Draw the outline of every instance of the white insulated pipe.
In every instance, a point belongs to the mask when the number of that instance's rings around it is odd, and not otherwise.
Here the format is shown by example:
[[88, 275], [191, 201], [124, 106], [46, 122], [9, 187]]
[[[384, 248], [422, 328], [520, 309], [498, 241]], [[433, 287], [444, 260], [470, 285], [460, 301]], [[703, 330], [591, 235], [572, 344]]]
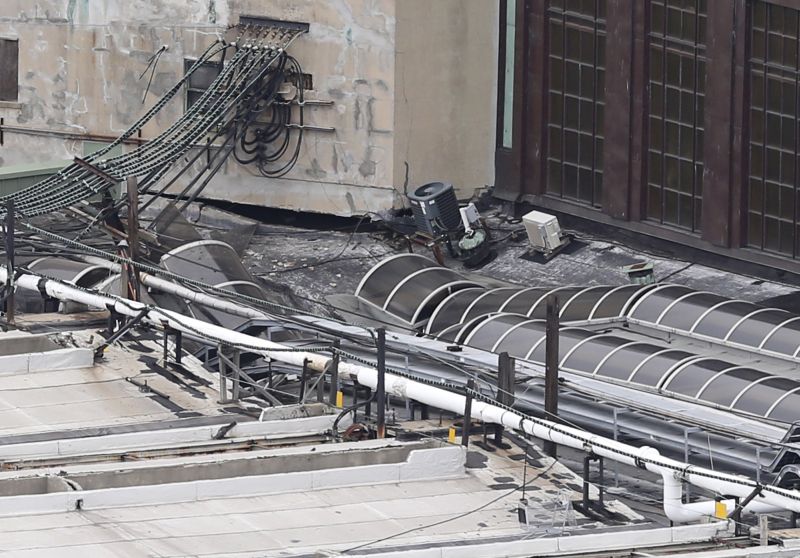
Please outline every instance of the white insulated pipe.
[[[82, 289], [57, 281], [42, 278], [31, 273], [22, 273], [15, 282], [16, 287], [35, 291], [39, 291], [39, 282], [43, 280], [43, 287], [48, 295], [60, 300], [72, 301], [98, 308], [109, 308], [122, 315], [136, 317], [145, 309], [150, 309], [144, 320], [160, 327], [167, 326], [172, 329], [196, 336], [198, 331], [208, 338], [227, 342], [233, 345], [243, 345], [251, 347], [253, 351], [273, 359], [293, 365], [302, 366], [305, 361], [309, 361], [313, 369], [323, 371], [331, 358], [314, 352], [295, 352], [289, 347], [263, 339], [234, 331], [174, 312], [106, 294]], [[0, 284], [7, 282], [7, 271], [4, 267], [0, 272]]]
[[[721, 473], [664, 457], [654, 448], [632, 446], [574, 428], [542, 419], [530, 420], [519, 414], [480, 400], [473, 400], [471, 414], [473, 419], [504, 426], [510, 429], [523, 431], [537, 438], [592, 453], [624, 464], [641, 467], [661, 475], [664, 485], [664, 513], [670, 520], [683, 523], [715, 516], [715, 500], [686, 504], [682, 503], [682, 481], [717, 493], [745, 500], [759, 485], [746, 477]], [[399, 397], [417, 401], [458, 414], [463, 414], [465, 407], [465, 396], [402, 377], [386, 373], [385, 381], [386, 392]], [[800, 492], [763, 485], [761, 495], [754, 498], [743, 510], [753, 513], [777, 512], [786, 510], [800, 512]], [[371, 368], [350, 363], [339, 363], [339, 371], [350, 375], [360, 383], [373, 389], [377, 387], [377, 371]], [[735, 507], [734, 499], [724, 502], [729, 514]]]
[[[142, 283], [157, 290], [176, 295], [191, 302], [237, 316], [254, 319], [262, 319], [268, 317], [266, 313], [213, 296], [187, 288], [143, 271], [139, 271], [139, 278]], [[116, 273], [121, 273], [121, 265], [105, 259], [93, 256], [81, 256], [80, 259], [93, 265], [101, 266]]]
[[[521, 431], [539, 439], [585, 451], [625, 464], [640, 467], [661, 475], [664, 485], [664, 513], [671, 521], [684, 523], [715, 516], [715, 501], [700, 502], [687, 504], [682, 503], [682, 481], [716, 493], [745, 499], [756, 489], [761, 489], [761, 494], [752, 499], [743, 510], [753, 513], [788, 511], [800, 512], [800, 492], [757, 483], [746, 477], [722, 473], [664, 457], [653, 447], [636, 447], [543, 419], [529, 419], [513, 411], [476, 399], [472, 404], [471, 418]], [[306, 360], [312, 369], [322, 373], [328, 365], [331, 358], [321, 354], [301, 351], [287, 351], [290, 347], [237, 332], [163, 309], [150, 307], [145, 320], [157, 326], [166, 325], [173, 329], [196, 335], [200, 332], [211, 339], [223, 340], [231, 344], [252, 347], [252, 351], [279, 361], [301, 367]], [[30, 273], [22, 273], [16, 280], [16, 287], [38, 291], [40, 282], [48, 296], [102, 308], [110, 308], [121, 314], [134, 317], [148, 306], [110, 295], [88, 291], [61, 282], [42, 278]], [[386, 392], [401, 398], [413, 400], [463, 416], [466, 397], [431, 385], [388, 373], [384, 376]], [[377, 370], [368, 366], [340, 361], [338, 371], [373, 389], [377, 387]], [[0, 283], [7, 282], [7, 270], [0, 266]], [[733, 510], [734, 500], [724, 501], [729, 512]]]

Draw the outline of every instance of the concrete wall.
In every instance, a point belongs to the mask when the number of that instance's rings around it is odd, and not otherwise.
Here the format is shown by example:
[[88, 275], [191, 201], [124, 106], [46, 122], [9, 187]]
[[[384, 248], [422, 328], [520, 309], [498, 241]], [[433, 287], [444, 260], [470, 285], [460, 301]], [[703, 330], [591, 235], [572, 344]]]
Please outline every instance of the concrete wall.
[[395, 152], [395, 185], [406, 185], [406, 163], [408, 191], [419, 185], [434, 181], [452, 182], [461, 198], [469, 197], [477, 189], [494, 184], [494, 164], [499, 26], [499, 2], [480, 0], [401, 0], [397, 2]]
[[[122, 132], [182, 75], [184, 58], [196, 56], [243, 13], [312, 23], [310, 33], [298, 39], [289, 50], [313, 77], [314, 87], [305, 97], [334, 101], [333, 107], [314, 107], [306, 110], [306, 124], [335, 127], [335, 132], [306, 132], [298, 164], [284, 179], [264, 179], [256, 169], [229, 161], [207, 188], [204, 196], [243, 203], [347, 215], [401, 206], [406, 160], [409, 165], [409, 186], [435, 179], [452, 180], [464, 197], [493, 180], [497, 14], [495, 2], [484, 0], [226, 0], [3, 0], [0, 4], [0, 36], [20, 39], [20, 103], [0, 103], [0, 115], [8, 124], [43, 130], [115, 136]], [[85, 154], [81, 139], [9, 132], [0, 151], [0, 166], [69, 159]], [[175, 120], [184, 109], [181, 94], [141, 134], [148, 139]], [[139, 79], [151, 56], [163, 45], [170, 46], [159, 62], [146, 102], [141, 103], [149, 74]], [[475, 79], [475, 66], [482, 68], [480, 79]]]

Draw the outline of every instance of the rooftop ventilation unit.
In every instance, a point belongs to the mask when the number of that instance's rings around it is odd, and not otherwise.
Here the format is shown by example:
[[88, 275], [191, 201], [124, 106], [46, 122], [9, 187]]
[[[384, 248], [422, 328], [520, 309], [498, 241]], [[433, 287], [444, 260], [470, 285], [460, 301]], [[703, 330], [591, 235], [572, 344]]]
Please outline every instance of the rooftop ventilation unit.
[[440, 182], [433, 182], [421, 186], [408, 196], [416, 222], [417, 231], [435, 237], [459, 229], [461, 222], [458, 202], [452, 184]]
[[562, 237], [560, 226], [556, 217], [539, 211], [532, 211], [521, 217], [526, 230], [532, 249], [543, 254], [548, 257], [556, 252], [568, 243], [568, 239]]

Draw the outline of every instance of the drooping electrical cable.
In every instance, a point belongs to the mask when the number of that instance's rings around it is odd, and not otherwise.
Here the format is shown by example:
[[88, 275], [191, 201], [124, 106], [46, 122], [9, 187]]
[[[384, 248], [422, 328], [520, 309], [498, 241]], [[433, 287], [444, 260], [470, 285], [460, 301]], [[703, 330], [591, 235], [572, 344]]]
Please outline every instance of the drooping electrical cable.
[[[0, 199], [0, 216], [5, 212], [4, 201], [13, 198], [16, 210], [27, 217], [45, 214], [64, 208], [103, 192], [128, 177], [144, 178], [145, 188], [167, 174], [175, 161], [179, 159], [213, 128], [226, 121], [226, 117], [236, 111], [241, 101], [258, 89], [276, 61], [284, 59], [285, 48], [299, 35], [299, 31], [277, 28], [262, 28], [242, 45], [225, 44], [218, 41], [210, 46], [175, 86], [117, 140], [85, 160], [113, 179], [113, 183], [84, 165], [72, 164], [44, 181]], [[108, 152], [133, 135], [158, 113], [178, 92], [195, 71], [214, 56], [234, 46], [236, 51], [207, 90], [179, 119], [155, 138], [129, 153], [108, 158]]]

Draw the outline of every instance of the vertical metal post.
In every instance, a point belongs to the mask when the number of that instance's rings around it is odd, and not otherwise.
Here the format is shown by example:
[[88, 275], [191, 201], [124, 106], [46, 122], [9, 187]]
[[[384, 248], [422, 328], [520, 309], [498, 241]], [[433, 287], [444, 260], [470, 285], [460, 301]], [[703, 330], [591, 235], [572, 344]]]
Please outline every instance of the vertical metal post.
[[309, 360], [304, 358], [302, 369], [300, 388], [299, 397], [298, 401], [301, 403], [303, 402], [305, 395], [306, 385], [308, 377], [308, 370]]
[[471, 422], [471, 415], [473, 394], [472, 394], [475, 387], [475, 381], [471, 377], [468, 381], [467, 386], [463, 421], [462, 436], [462, 444], [464, 447], [468, 447], [469, 441]]
[[[619, 409], [615, 407], [613, 410], [613, 439], [615, 442], [618, 441], [618, 419]], [[617, 489], [619, 486], [619, 474], [618, 463], [614, 460], [614, 485]]]
[[175, 362], [180, 365], [182, 361], [182, 331], [175, 331]]
[[223, 353], [223, 346], [218, 344], [218, 363], [219, 373], [220, 395], [220, 403], [228, 403], [227, 395], [226, 374], [225, 376], [226, 366], [222, 357]]
[[234, 362], [233, 378], [232, 397], [234, 401], [238, 401], [240, 396], [240, 390], [241, 376], [240, 371], [241, 353], [239, 349], [233, 349], [233, 364]]
[[353, 416], [353, 423], [357, 422], [358, 404], [358, 397], [359, 385], [356, 379], [353, 382], [353, 394], [352, 398]]
[[584, 510], [589, 510], [589, 487], [590, 465], [591, 456], [588, 454], [584, 456], [583, 463], [583, 474], [582, 497], [582, 501]]
[[599, 493], [598, 502], [600, 506], [604, 505], [605, 480], [604, 465], [604, 458], [601, 456], [597, 457], [599, 470], [599, 474], [598, 489]]
[[[690, 461], [690, 456], [689, 437], [692, 432], [696, 432], [702, 430], [697, 427], [684, 427], [684, 462], [689, 463]], [[691, 485], [688, 483], [684, 483], [684, 497], [686, 502], [691, 501]]]
[[320, 373], [320, 375], [316, 384], [316, 392], [317, 402], [324, 403], [324, 398], [325, 380], [324, 373]]
[[15, 237], [14, 227], [15, 211], [13, 198], [8, 198], [6, 208], [6, 221], [5, 226], [6, 230], [5, 239], [7, 278], [6, 289], [7, 298], [5, 302], [6, 321], [9, 326], [15, 326], [15, 299], [14, 295], [15, 283], [14, 277], [15, 269]]
[[273, 370], [272, 363], [273, 362], [271, 358], [268, 358], [267, 362], [268, 368], [268, 389], [271, 390], [274, 388], [274, 374]]
[[385, 328], [379, 328], [376, 330], [377, 338], [377, 371], [378, 373], [376, 391], [377, 413], [377, 437], [380, 439], [385, 438], [385, 418], [386, 396], [385, 390], [386, 356], [386, 349]]
[[163, 361], [165, 367], [168, 362], [168, 344], [170, 329], [166, 322], [162, 322], [164, 323], [163, 334]]
[[756, 463], [755, 461], [756, 469], [756, 481], [757, 483], [761, 483], [761, 470], [760, 455], [761, 451], [759, 447], [756, 447]]
[[[684, 427], [684, 462], [689, 464], [689, 431], [687, 427]], [[687, 482], [684, 487], [684, 491], [685, 499], [688, 503], [690, 500], [690, 486]]]
[[372, 391], [369, 387], [365, 387], [365, 399], [366, 401], [364, 414], [368, 419], [372, 417]]
[[[514, 405], [515, 365], [515, 361], [507, 352], [503, 352], [498, 357], [498, 386], [497, 401], [502, 405], [510, 407]], [[494, 444], [498, 446], [502, 446], [503, 435], [504, 429], [502, 425], [494, 425]]]
[[339, 352], [340, 344], [340, 340], [336, 339], [333, 343], [334, 350], [330, 371], [330, 383], [329, 404], [335, 406], [337, 401], [337, 394], [340, 388], [339, 379], [339, 365], [340, 357]]
[[[130, 258], [133, 262], [139, 262], [139, 231], [138, 208], [138, 186], [136, 177], [128, 177], [126, 184], [127, 188], [128, 210], [128, 228], [127, 233]], [[139, 288], [140, 289], [139, 273], [138, 269], [135, 265], [131, 265], [129, 272], [129, 293], [128, 298], [138, 301], [140, 298]]]
[[[130, 285], [132, 280], [131, 271], [131, 267], [128, 263], [123, 262], [121, 263], [120, 284], [120, 289], [119, 293], [122, 298], [128, 298], [130, 294]], [[128, 242], [123, 239], [117, 244], [119, 255], [123, 258], [129, 258], [130, 254]]]
[[[551, 293], [547, 300], [546, 329], [546, 353], [545, 358], [546, 362], [545, 379], [545, 411], [547, 420], [554, 420], [558, 415], [558, 389], [559, 345], [559, 301], [557, 295]], [[544, 441], [543, 448], [545, 454], [553, 458], [557, 458], [557, 445], [551, 441]]]

